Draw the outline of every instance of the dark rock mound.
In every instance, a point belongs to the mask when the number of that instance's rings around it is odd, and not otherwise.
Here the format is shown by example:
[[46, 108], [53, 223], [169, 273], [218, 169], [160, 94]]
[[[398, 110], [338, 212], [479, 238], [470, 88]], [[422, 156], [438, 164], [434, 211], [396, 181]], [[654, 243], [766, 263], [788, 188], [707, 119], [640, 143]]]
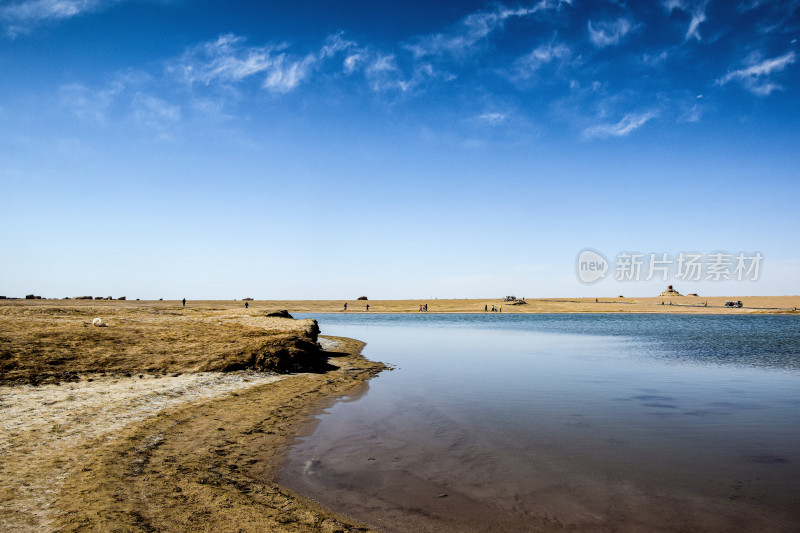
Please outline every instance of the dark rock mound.
[[356, 299], [358, 300], [367, 300], [369, 299], [365, 296], [361, 296]]
[[250, 352], [241, 352], [237, 355], [227, 357], [206, 368], [208, 370], [230, 371], [247, 369], [280, 373], [301, 372], [324, 372], [332, 368], [327, 361], [327, 353], [322, 351], [318, 342], [319, 326], [315, 320], [306, 320], [302, 332], [282, 335], [274, 335], [263, 339], [263, 344], [255, 350]]
[[265, 313], [266, 318], [267, 317], [276, 317], [293, 319], [292, 315], [289, 314], [287, 310], [279, 310], [277, 311], [273, 311]]

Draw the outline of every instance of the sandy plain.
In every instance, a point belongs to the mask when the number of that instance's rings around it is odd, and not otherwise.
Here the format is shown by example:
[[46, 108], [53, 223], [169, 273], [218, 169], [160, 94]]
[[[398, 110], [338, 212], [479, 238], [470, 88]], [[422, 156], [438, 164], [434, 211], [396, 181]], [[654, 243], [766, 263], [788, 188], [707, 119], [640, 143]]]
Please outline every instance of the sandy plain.
[[[280, 300], [256, 301], [255, 305], [285, 309], [298, 313], [344, 312], [344, 302], [348, 303], [347, 312], [365, 312], [368, 303], [370, 313], [418, 313], [420, 305], [428, 304], [428, 312], [445, 313], [482, 313], [485, 308], [502, 307], [502, 313], [663, 313], [718, 314], [787, 313], [794, 313], [800, 306], [800, 296], [781, 296], [719, 297], [672, 296], [668, 297], [643, 297], [557, 298], [526, 298], [524, 302], [505, 302], [503, 298], [469, 299], [370, 300], [304, 300], [290, 301]], [[742, 301], [743, 308], [725, 307], [726, 301]]]

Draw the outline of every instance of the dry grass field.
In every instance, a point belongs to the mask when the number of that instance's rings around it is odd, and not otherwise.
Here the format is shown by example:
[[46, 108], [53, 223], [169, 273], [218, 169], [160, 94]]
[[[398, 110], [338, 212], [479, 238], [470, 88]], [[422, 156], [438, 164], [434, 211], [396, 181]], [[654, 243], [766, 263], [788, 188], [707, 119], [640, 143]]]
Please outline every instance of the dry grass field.
[[[315, 358], [318, 329], [315, 322], [267, 317], [264, 309], [250, 311], [211, 304], [182, 307], [180, 303], [100, 302], [52, 300], [0, 302], [0, 382], [29, 383], [68, 381], [85, 374], [155, 373], [160, 374], [247, 369], [282, 371], [310, 369], [325, 362]], [[92, 320], [100, 318], [109, 327], [93, 327]]]

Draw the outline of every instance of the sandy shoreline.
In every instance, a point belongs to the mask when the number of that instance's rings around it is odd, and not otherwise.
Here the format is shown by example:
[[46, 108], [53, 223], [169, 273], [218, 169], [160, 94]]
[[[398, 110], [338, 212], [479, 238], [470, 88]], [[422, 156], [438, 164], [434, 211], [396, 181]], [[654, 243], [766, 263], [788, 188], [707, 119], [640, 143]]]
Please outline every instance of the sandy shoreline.
[[[155, 416], [129, 427], [111, 443], [101, 444], [75, 474], [68, 478], [58, 499], [56, 529], [72, 531], [92, 530], [175, 531], [368, 531], [366, 527], [321, 507], [310, 500], [278, 485], [275, 481], [287, 449], [311, 417], [335, 398], [351, 391], [384, 368], [351, 353], [341, 352], [332, 356], [339, 370], [323, 374], [300, 374], [272, 383], [241, 390], [227, 396], [165, 410]], [[341, 346], [349, 352], [358, 351], [360, 343], [340, 338]]]
[[[285, 452], [308, 419], [328, 403], [378, 373], [382, 367], [351, 353], [331, 352], [339, 369], [325, 374], [301, 374], [281, 376], [250, 372], [184, 374], [180, 376], [109, 377], [73, 383], [0, 387], [0, 446], [4, 459], [0, 469], [2, 504], [0, 528], [6, 531], [94, 531], [105, 530], [150, 531], [158, 530], [281, 531], [335, 530], [364, 531], [369, 529], [324, 509], [313, 502], [274, 483]], [[358, 352], [359, 342], [336, 338], [336, 345], [326, 343], [330, 349]]]
[[0, 530], [9, 531], [52, 529], [54, 521], [54, 505], [67, 477], [74, 473], [75, 465], [88, 459], [92, 449], [86, 447], [89, 442], [111, 442], [126, 427], [153, 416], [164, 410], [192, 402], [217, 398], [244, 389], [281, 380], [283, 376], [244, 371], [233, 373], [203, 373], [175, 376], [99, 377], [72, 383], [0, 387], [0, 452], [4, 459], [0, 467], [0, 490], [4, 508], [0, 515]]
[[[366, 527], [330, 511], [275, 483], [287, 449], [313, 416], [338, 397], [350, 393], [386, 367], [359, 356], [363, 342], [338, 337], [318, 338], [314, 321], [264, 318], [264, 310], [245, 311], [219, 304], [190, 309], [117, 301], [102, 307], [51, 301], [0, 304], [0, 487], [0, 528], [4, 531], [327, 531], [367, 531]], [[311, 362], [314, 372], [282, 374], [251, 369], [235, 370], [243, 362], [257, 368], [272, 358]], [[110, 323], [106, 328], [84, 326], [85, 318], [100, 314]], [[211, 365], [228, 371], [203, 371]], [[210, 350], [201, 352], [206, 340]]]

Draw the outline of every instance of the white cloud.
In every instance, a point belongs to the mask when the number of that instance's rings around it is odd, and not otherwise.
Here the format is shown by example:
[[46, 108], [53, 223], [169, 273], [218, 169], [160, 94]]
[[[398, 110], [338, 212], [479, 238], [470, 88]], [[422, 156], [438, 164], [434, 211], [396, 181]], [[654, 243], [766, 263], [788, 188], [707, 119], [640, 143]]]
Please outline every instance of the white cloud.
[[621, 137], [626, 136], [642, 126], [658, 114], [653, 111], [649, 111], [644, 113], [632, 113], [626, 114], [618, 123], [597, 125], [584, 130], [584, 137], [588, 138], [601, 137]]
[[358, 52], [350, 54], [346, 57], [343, 63], [343, 69], [346, 74], [350, 74], [356, 71], [364, 61], [365, 59], [363, 54]]
[[171, 138], [170, 132], [174, 125], [180, 121], [181, 117], [181, 109], [178, 105], [173, 105], [160, 98], [147, 94], [137, 92], [131, 104], [131, 116], [136, 124], [154, 133], [157, 140], [166, 140]]
[[545, 65], [553, 62], [557, 60], [563, 60], [571, 57], [571, 51], [569, 47], [563, 44], [545, 44], [538, 47], [528, 54], [517, 59], [514, 63], [513, 78], [520, 79], [529, 79], [534, 76], [539, 69]]
[[497, 125], [507, 121], [508, 115], [504, 113], [494, 112], [488, 112], [482, 114], [477, 117], [480, 122], [487, 123], [491, 125]]
[[767, 3], [767, 0], [749, 0], [740, 3], [737, 9], [738, 12], [744, 12], [756, 9]]
[[222, 35], [215, 41], [196, 46], [185, 52], [180, 61], [168, 69], [179, 74], [187, 83], [191, 84], [199, 82], [208, 85], [215, 81], [228, 82], [237, 82], [255, 74], [266, 71], [275, 61], [272, 54], [286, 46], [245, 47], [243, 43], [246, 39], [230, 34]]
[[315, 56], [307, 56], [300, 60], [288, 60], [285, 55], [281, 54], [267, 70], [267, 75], [264, 81], [263, 87], [276, 92], [285, 93], [289, 92], [295, 88], [309, 76], [311, 69], [318, 60]]
[[691, 21], [685, 37], [686, 42], [692, 38], [694, 38], [699, 41], [702, 40], [699, 31], [699, 27], [706, 19], [705, 9], [705, 5], [699, 7], [693, 12]]
[[97, 90], [91, 89], [79, 84], [70, 84], [60, 87], [59, 92], [61, 105], [70, 110], [81, 120], [100, 124], [105, 124], [109, 110], [118, 94], [124, 89], [121, 85], [115, 83], [109, 88]]
[[681, 10], [686, 10], [686, 0], [663, 0], [662, 3], [663, 7], [669, 12], [676, 9]]
[[[405, 93], [412, 91], [429, 80], [434, 79], [451, 80], [452, 76], [438, 73], [430, 63], [421, 62], [415, 65], [410, 75], [405, 74], [398, 65], [396, 56], [392, 54], [375, 53], [365, 54], [358, 57], [358, 62], [364, 63], [363, 72], [372, 89], [376, 92], [387, 92], [398, 91]], [[349, 62], [345, 59], [345, 71]]]
[[0, 7], [0, 22], [12, 38], [22, 34], [28, 33], [41, 23], [68, 19], [85, 13], [99, 11], [118, 3], [124, 0], [24, 0]]
[[662, 64], [669, 58], [669, 54], [664, 50], [657, 54], [658, 55], [645, 54], [642, 56], [642, 60], [645, 65], [652, 67], [656, 67]]
[[364, 63], [363, 71], [366, 78], [374, 91], [378, 92], [387, 90], [397, 87], [397, 81], [401, 78], [402, 73], [397, 64], [395, 54], [389, 54], [377, 53], [368, 58], [359, 53], [353, 61], [348, 62], [353, 56], [348, 57], [345, 61], [345, 70], [347, 73], [348, 65], [355, 69], [356, 64]]
[[[200, 83], [205, 85], [238, 83], [257, 75], [263, 76], [262, 88], [275, 92], [284, 93], [292, 91], [309, 78], [315, 68], [338, 54], [356, 48], [356, 43], [344, 40], [340, 34], [331, 35], [319, 50], [302, 56], [293, 56], [287, 53], [288, 44], [269, 44], [262, 46], [247, 46], [244, 38], [231, 34], [224, 34], [214, 41], [195, 46], [186, 51], [180, 59], [172, 64], [167, 69], [189, 84]], [[344, 61], [345, 72], [351, 72], [355, 69], [359, 56], [358, 52], [349, 54]]]
[[357, 47], [357, 43], [352, 41], [345, 40], [341, 31], [339, 33], [329, 36], [320, 51], [319, 54], [320, 59], [324, 59], [334, 57], [337, 53], [349, 50], [349, 49]]
[[622, 18], [612, 21], [601, 21], [593, 24], [590, 20], [587, 24], [591, 42], [598, 48], [603, 48], [608, 46], [617, 45], [634, 27], [631, 21], [626, 18]]
[[790, 65], [796, 62], [797, 57], [795, 51], [790, 51], [785, 54], [775, 58], [762, 60], [759, 55], [753, 55], [745, 62], [750, 64], [744, 68], [729, 72], [724, 76], [716, 80], [717, 85], [723, 86], [732, 81], [736, 81], [749, 91], [760, 96], [766, 96], [777, 90], [781, 90], [782, 86], [770, 80], [769, 76], [784, 70]]
[[528, 8], [511, 8], [500, 5], [496, 7], [491, 11], [484, 11], [470, 14], [459, 22], [451, 32], [429, 35], [418, 38], [414, 44], [407, 45], [407, 49], [411, 51], [416, 58], [431, 56], [451, 55], [456, 57], [470, 54], [476, 46], [494, 32], [503, 28], [507, 19], [528, 17], [540, 11], [555, 10], [565, 4], [570, 5], [572, 0], [543, 0]]
[[144, 123], [150, 121], [165, 122], [174, 122], [179, 120], [181, 115], [179, 106], [171, 105], [164, 100], [151, 95], [141, 93], [137, 93], [134, 98], [133, 103], [133, 114]]
[[666, 11], [671, 13], [674, 9], [687, 13], [691, 13], [691, 20], [683, 41], [688, 41], [691, 39], [702, 40], [699, 30], [699, 26], [706, 20], [706, 8], [709, 0], [703, 0], [699, 2], [688, 0], [663, 0], [662, 5]]
[[677, 123], [696, 123], [700, 121], [702, 117], [704, 109], [698, 104], [694, 104], [682, 110], [680, 114], [677, 119]]

